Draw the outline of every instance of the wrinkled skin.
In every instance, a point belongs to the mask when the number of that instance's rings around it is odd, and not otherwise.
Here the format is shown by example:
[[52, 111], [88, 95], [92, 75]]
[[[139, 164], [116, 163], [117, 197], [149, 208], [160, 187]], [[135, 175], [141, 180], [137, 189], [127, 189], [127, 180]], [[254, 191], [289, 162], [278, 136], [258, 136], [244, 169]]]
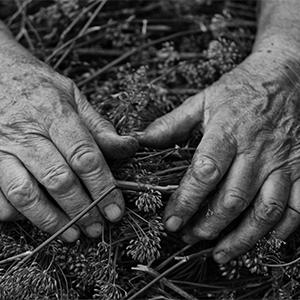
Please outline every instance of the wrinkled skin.
[[[252, 248], [258, 240], [273, 230], [276, 237], [284, 240], [300, 223], [300, 112], [299, 65], [283, 49], [265, 49], [253, 53], [240, 65], [211, 86], [195, 96], [188, 99], [178, 108], [155, 121], [143, 132], [138, 134], [141, 143], [148, 146], [165, 147], [186, 139], [192, 129], [200, 124], [203, 130], [203, 137], [197, 149], [192, 162], [177, 191], [172, 195], [165, 212], [165, 224], [169, 231], [181, 231], [185, 241], [192, 243], [202, 239], [215, 239], [221, 236], [214, 250], [214, 257], [218, 263], [225, 263], [232, 258]], [[229, 233], [221, 234], [224, 229], [240, 216], [241, 221]]]
[[[72, 81], [60, 75], [47, 66], [31, 56], [27, 51], [16, 44], [13, 48], [9, 43], [15, 43], [8, 40], [8, 47], [4, 44], [0, 48], [0, 61], [1, 65], [0, 84], [0, 185], [1, 189], [0, 198], [0, 221], [14, 220], [24, 216], [46, 232], [53, 233], [66, 224], [69, 220], [102, 195], [103, 191], [114, 184], [114, 179], [106, 162], [104, 156], [115, 159], [130, 156], [136, 151], [139, 143], [132, 137], [117, 135], [112, 125], [97, 114], [77, 88]], [[84, 216], [77, 224], [66, 231], [62, 236], [66, 241], [72, 242], [77, 239], [80, 233], [79, 227], [88, 237], [96, 237], [102, 234], [104, 218], [114, 222], [120, 219], [124, 211], [124, 201], [120, 190], [113, 190], [99, 205]]]

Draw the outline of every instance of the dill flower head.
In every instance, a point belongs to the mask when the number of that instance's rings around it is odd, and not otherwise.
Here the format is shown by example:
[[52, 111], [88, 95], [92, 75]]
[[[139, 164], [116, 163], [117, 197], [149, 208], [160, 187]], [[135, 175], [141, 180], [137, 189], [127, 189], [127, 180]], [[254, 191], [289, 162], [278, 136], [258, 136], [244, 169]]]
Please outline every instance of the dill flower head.
[[151, 190], [144, 192], [140, 192], [136, 200], [135, 199], [135, 204], [140, 212], [141, 211], [148, 213], [149, 212], [155, 213], [156, 212], [158, 208], [162, 207], [161, 193], [159, 191], [155, 191], [151, 189]]

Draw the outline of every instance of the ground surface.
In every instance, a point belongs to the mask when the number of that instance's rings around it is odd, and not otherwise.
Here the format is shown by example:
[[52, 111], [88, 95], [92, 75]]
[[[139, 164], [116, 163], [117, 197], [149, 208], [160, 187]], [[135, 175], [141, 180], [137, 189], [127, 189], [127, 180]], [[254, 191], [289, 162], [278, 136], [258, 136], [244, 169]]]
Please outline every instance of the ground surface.
[[[250, 51], [255, 31], [254, 5], [251, 1], [167, 0], [148, 1], [144, 0], [102, 1], [95, 0], [85, 1], [58, 0], [54, 1], [25, 1], [18, 5], [17, 13], [5, 20], [19, 41], [41, 59], [76, 82], [96, 109], [110, 119], [121, 134], [145, 128], [151, 121], [175, 107], [187, 98], [211, 84], [245, 58]], [[297, 257], [298, 239], [296, 235], [279, 252], [280, 242], [270, 238], [261, 241], [254, 250], [225, 266], [217, 266], [210, 257], [210, 249], [215, 242], [202, 242], [192, 247], [183, 243], [178, 236], [164, 233], [161, 217], [169, 192], [159, 187], [178, 184], [191, 160], [194, 150], [201, 138], [201, 133], [196, 129], [192, 136], [182, 144], [166, 150], [142, 149], [129, 161], [110, 162], [116, 178], [130, 182], [130, 188], [124, 192], [128, 207], [124, 220], [115, 226], [107, 224], [103, 237], [95, 242], [83, 238], [75, 244], [68, 245], [58, 241], [51, 242], [24, 264], [15, 267], [17, 260], [1, 262], [0, 287], [0, 299], [187, 299], [300, 299], [297, 261], [289, 266], [279, 265], [286, 261], [291, 261]], [[0, 245], [0, 260], [34, 249], [47, 239], [47, 235], [25, 222], [11, 224], [1, 224]], [[143, 189], [141, 184], [151, 184], [153, 188]], [[277, 266], [266, 267], [271, 263]]]

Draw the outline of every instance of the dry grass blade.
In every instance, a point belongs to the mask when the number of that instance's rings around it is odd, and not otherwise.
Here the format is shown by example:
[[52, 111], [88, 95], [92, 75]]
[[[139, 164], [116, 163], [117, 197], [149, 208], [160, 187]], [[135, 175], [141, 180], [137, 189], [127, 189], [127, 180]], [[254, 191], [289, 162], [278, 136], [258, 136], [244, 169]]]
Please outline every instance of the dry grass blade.
[[[83, 27], [78, 34], [77, 37], [81, 37], [87, 30], [95, 18], [107, 2], [109, 0], [102, 0], [101, 2], [94, 12]], [[59, 66], [70, 52], [72, 49], [75, 43], [74, 41], [69, 47], [63, 54], [59, 60], [55, 63], [54, 68], [55, 69], [57, 69]]]

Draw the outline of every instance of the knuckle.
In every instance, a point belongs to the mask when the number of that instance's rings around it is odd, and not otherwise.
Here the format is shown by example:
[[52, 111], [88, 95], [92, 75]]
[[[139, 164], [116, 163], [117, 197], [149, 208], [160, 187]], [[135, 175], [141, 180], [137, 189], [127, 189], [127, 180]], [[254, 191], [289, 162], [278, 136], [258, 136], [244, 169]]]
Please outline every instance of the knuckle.
[[216, 163], [210, 158], [206, 157], [202, 157], [202, 158], [198, 159], [200, 158], [195, 159], [192, 165], [192, 175], [198, 183], [199, 184], [204, 186], [208, 186], [213, 185], [217, 183], [221, 177], [220, 171]]
[[[100, 117], [96, 118], [91, 115], [88, 121], [89, 122], [89, 126], [99, 134], [102, 135], [104, 135], [108, 129], [110, 132], [113, 128], [112, 124], [107, 120], [103, 118]], [[88, 103], [86, 106], [86, 110], [88, 110]], [[93, 114], [93, 111], [92, 112]]]
[[75, 175], [72, 172], [66, 165], [56, 165], [47, 170], [42, 179], [42, 183], [49, 191], [56, 192], [60, 192], [64, 191], [68, 189], [75, 183], [76, 179]]
[[40, 222], [39, 227], [43, 230], [47, 232], [54, 232], [59, 229], [59, 221], [55, 215], [51, 214], [47, 214], [47, 215], [40, 219]]
[[71, 163], [71, 164], [75, 170], [81, 173], [88, 173], [94, 171], [101, 166], [101, 159], [100, 155], [93, 145], [86, 143], [82, 143], [76, 147], [72, 154], [70, 159]]
[[284, 207], [281, 203], [274, 199], [274, 201], [263, 202], [255, 211], [255, 220], [259, 223], [270, 225], [279, 220], [282, 215], [284, 211]]
[[234, 213], [240, 212], [244, 210], [247, 206], [248, 204], [248, 193], [239, 188], [230, 188], [225, 192], [225, 196], [223, 200], [223, 205], [225, 210]]
[[252, 248], [256, 241], [252, 241], [251, 237], [241, 236], [238, 240], [238, 246], [237, 244], [234, 248], [235, 252], [234, 250], [233, 252], [241, 253], [247, 251], [247, 250]]
[[184, 214], [188, 215], [192, 215], [195, 213], [198, 206], [197, 201], [194, 199], [198, 199], [191, 196], [192, 195], [188, 195], [181, 193], [180, 194], [175, 197], [177, 198], [174, 198], [175, 206], [176, 211], [180, 212], [182, 214], [184, 211]]
[[218, 234], [215, 230], [211, 229], [207, 229], [197, 228], [197, 227], [193, 229], [193, 234], [198, 238], [199, 238], [207, 240], [213, 240], [217, 238], [218, 236]]
[[8, 199], [12, 201], [17, 208], [25, 208], [29, 206], [35, 205], [35, 204], [39, 199], [39, 194], [38, 189], [30, 178], [22, 178], [24, 179], [19, 179], [12, 182], [8, 188], [7, 193], [7, 195]]

